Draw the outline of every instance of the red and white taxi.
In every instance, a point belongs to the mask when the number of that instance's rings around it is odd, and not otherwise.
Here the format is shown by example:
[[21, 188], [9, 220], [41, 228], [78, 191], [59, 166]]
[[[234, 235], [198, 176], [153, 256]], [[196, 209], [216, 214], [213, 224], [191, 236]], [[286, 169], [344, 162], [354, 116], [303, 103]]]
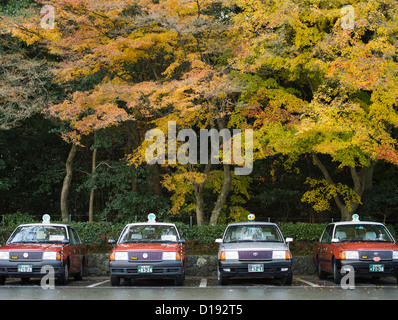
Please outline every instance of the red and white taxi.
[[354, 214], [352, 221], [331, 223], [325, 229], [319, 241], [314, 248], [314, 262], [317, 268], [318, 274], [320, 279], [324, 279], [327, 274], [332, 274], [335, 283], [341, 283], [341, 269], [345, 266], [350, 266], [354, 268], [355, 276], [385, 277], [390, 276], [398, 277], [398, 245], [389, 231], [382, 223], [359, 221], [358, 215]]
[[148, 217], [148, 222], [142, 223], [134, 223], [126, 225], [121, 234], [118, 241], [110, 239], [109, 243], [115, 246], [110, 255], [110, 277], [112, 286], [119, 286], [121, 278], [127, 279], [136, 278], [174, 278], [176, 285], [183, 286], [185, 278], [185, 240], [180, 237], [180, 233], [174, 223], [160, 223], [155, 221], [155, 215], [151, 213]]
[[51, 266], [54, 271], [54, 275], [57, 279], [60, 285], [66, 284], [70, 275], [74, 275], [75, 280], [81, 280], [87, 261], [87, 249], [82, 243], [75, 229], [69, 225], [50, 223], [50, 217], [47, 215], [43, 215], [43, 223], [23, 224], [16, 228], [4, 246], [0, 247], [0, 284], [4, 284], [7, 277], [18, 278], [25, 280], [32, 278], [40, 278], [47, 274], [46, 267]]

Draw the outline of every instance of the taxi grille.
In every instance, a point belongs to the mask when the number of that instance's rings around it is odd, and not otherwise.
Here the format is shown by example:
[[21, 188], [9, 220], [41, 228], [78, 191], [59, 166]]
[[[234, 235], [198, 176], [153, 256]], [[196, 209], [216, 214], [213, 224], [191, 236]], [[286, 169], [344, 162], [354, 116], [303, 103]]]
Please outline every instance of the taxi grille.
[[366, 250], [363, 250], [359, 251], [359, 256], [360, 260], [365, 261], [374, 261], [372, 260], [376, 257], [379, 257], [381, 261], [382, 260], [392, 260], [393, 255], [392, 251], [379, 251], [375, 250], [369, 251], [370, 250], [364, 251]]
[[239, 256], [239, 260], [272, 260], [272, 251], [260, 251], [253, 250], [249, 251], [240, 251], [238, 252]]
[[148, 261], [152, 262], [157, 261], [162, 261], [162, 252], [152, 252], [148, 251], [150, 252], [129, 252], [128, 255], [129, 261], [133, 262], [136, 261]]
[[43, 252], [31, 251], [18, 251], [16, 252], [10, 251], [10, 260], [13, 261], [37, 261], [42, 260]]

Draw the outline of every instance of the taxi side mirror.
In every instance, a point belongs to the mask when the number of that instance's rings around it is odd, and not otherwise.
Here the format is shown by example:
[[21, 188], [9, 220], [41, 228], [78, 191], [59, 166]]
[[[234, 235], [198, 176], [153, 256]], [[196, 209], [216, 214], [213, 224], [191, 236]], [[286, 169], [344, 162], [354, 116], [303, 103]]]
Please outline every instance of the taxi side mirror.
[[222, 242], [222, 239], [219, 238], [215, 240], [216, 243], [221, 244], [222, 244], [223, 240]]
[[293, 238], [286, 238], [286, 243], [288, 243], [293, 242]]
[[115, 246], [116, 241], [113, 239], [109, 239], [108, 241], [108, 245], [109, 243], [110, 245]]
[[71, 241], [67, 239], [63, 239], [62, 242], [63, 245], [69, 244], [70, 242]]
[[186, 242], [187, 241], [183, 238], [181, 238], [178, 242], [182, 244], [185, 244]]
[[331, 241], [333, 243], [338, 243], [339, 241], [339, 239], [337, 238], [332, 238]]

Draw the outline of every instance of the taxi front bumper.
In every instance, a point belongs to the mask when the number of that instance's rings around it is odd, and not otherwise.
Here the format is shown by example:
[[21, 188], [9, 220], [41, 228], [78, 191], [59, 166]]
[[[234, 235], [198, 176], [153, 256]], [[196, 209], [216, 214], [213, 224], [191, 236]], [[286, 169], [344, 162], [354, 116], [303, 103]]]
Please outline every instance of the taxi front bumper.
[[[261, 261], [248, 261], [242, 262], [238, 260], [225, 261], [219, 260], [219, 268], [220, 272], [222, 272], [224, 277], [249, 277], [247, 278], [264, 277], [272, 276], [279, 277], [288, 276], [292, 271], [292, 260], [283, 260]], [[263, 265], [262, 269], [263, 271], [249, 272], [249, 265], [259, 265]]]
[[[26, 261], [12, 261], [2, 260], [0, 263], [0, 277], [30, 278], [40, 278], [44, 276], [48, 273], [48, 267], [52, 267], [54, 271], [54, 276], [61, 276], [64, 272], [64, 265], [63, 261], [57, 260]], [[24, 265], [25, 267], [20, 268]]]
[[[180, 261], [172, 261], [150, 262], [139, 262], [117, 261], [110, 261], [110, 272], [111, 276], [127, 278], [174, 278], [184, 275], [184, 270], [183, 263]], [[139, 272], [139, 266], [151, 266], [151, 268], [145, 269], [152, 272]]]
[[345, 267], [349, 267], [349, 266], [353, 267], [355, 272], [355, 276], [389, 277], [390, 276], [398, 276], [398, 261], [384, 261], [382, 260], [378, 262], [370, 261], [346, 260], [336, 260], [336, 265], [339, 271], [340, 270]]

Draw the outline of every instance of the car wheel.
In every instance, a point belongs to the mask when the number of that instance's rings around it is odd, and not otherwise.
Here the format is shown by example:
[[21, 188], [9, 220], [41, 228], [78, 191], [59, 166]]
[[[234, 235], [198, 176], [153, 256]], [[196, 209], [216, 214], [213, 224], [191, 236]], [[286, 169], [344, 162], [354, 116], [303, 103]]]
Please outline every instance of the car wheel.
[[281, 281], [281, 285], [291, 285], [293, 281], [293, 272], [291, 271], [287, 276], [283, 277], [282, 277]]
[[65, 263], [64, 270], [63, 274], [59, 276], [58, 280], [58, 284], [61, 285], [66, 285], [68, 281], [69, 275], [69, 261], [68, 261]]
[[221, 272], [220, 267], [218, 267], [217, 272], [218, 280], [218, 284], [221, 285], [227, 285], [229, 281], [228, 282], [228, 278], [224, 276], [222, 270]]
[[339, 284], [341, 283], [341, 275], [340, 271], [337, 266], [335, 259], [333, 257], [332, 263], [332, 267], [334, 283]]
[[4, 276], [0, 276], [0, 285], [4, 285], [6, 280], [6, 277]]
[[185, 278], [185, 273], [181, 274], [183, 275], [178, 276], [175, 280], [175, 285], [178, 286], [184, 286]]
[[111, 285], [114, 286], [119, 286], [120, 284], [120, 277], [115, 276], [111, 276], [110, 279]]
[[325, 273], [327, 272], [322, 271], [320, 263], [319, 258], [317, 258], [317, 271], [319, 279], [323, 280], [324, 279], [325, 279], [327, 274]]
[[75, 274], [74, 276], [74, 280], [77, 281], [82, 280], [83, 278], [83, 264], [82, 262], [79, 273]]

